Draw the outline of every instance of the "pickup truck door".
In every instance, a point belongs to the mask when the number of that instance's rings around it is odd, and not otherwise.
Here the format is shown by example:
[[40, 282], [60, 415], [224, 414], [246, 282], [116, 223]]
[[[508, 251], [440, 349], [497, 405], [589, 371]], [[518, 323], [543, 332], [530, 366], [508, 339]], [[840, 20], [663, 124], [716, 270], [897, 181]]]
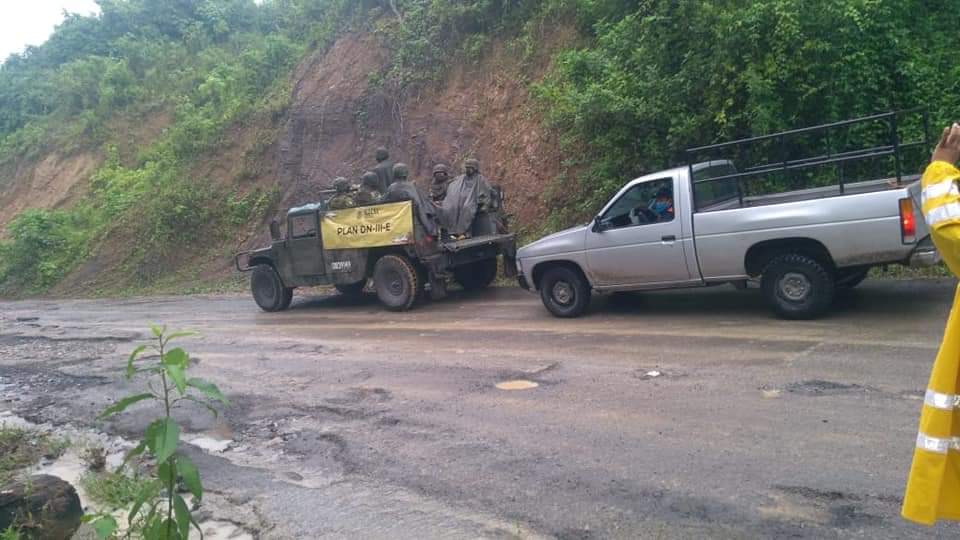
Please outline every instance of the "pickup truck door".
[[288, 241], [290, 261], [292, 273], [297, 276], [310, 276], [323, 275], [325, 271], [321, 240], [319, 232], [317, 211], [290, 216], [289, 221]]
[[587, 232], [586, 245], [587, 264], [592, 282], [598, 286], [648, 285], [689, 281], [690, 277], [681, 236], [681, 218], [685, 209], [678, 206], [682, 199], [677, 197], [676, 180], [670, 177], [637, 182], [622, 192], [598, 217], [592, 230]]

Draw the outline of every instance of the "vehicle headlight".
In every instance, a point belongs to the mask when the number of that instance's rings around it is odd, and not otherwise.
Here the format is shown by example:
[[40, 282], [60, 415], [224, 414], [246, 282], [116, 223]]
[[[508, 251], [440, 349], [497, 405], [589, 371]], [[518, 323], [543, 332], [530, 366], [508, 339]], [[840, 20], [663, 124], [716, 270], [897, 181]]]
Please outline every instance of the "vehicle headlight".
[[517, 258], [519, 259], [516, 259], [516, 264], [517, 272], [520, 274], [524, 273], [523, 272], [521, 259]]

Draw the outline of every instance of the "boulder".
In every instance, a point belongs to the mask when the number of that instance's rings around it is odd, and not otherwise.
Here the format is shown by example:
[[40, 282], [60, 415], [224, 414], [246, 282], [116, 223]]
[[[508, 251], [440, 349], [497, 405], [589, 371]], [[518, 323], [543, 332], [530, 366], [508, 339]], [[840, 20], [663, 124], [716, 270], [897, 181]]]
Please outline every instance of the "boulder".
[[0, 532], [13, 525], [19, 529], [22, 537], [31, 539], [60, 540], [69, 540], [80, 525], [83, 511], [79, 497], [71, 484], [55, 476], [47, 475], [36, 475], [13, 481], [0, 487]]

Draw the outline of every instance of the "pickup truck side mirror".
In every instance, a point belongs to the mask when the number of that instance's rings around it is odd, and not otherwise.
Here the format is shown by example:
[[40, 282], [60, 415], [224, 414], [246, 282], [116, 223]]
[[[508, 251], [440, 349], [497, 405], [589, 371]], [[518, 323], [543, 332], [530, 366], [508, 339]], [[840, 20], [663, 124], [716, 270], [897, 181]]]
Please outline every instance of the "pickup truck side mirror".
[[606, 228], [604, 224], [600, 215], [596, 215], [594, 219], [591, 231], [596, 233], [603, 232]]
[[270, 234], [272, 240], [277, 241], [281, 239], [281, 235], [280, 226], [279, 222], [274, 218], [270, 223]]

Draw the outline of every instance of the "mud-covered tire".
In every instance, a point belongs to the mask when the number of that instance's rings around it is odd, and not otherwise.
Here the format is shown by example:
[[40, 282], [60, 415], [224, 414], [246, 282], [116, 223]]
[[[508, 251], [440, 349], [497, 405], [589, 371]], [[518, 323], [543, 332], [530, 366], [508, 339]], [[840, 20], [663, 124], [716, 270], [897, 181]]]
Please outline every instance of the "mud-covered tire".
[[761, 281], [761, 287], [763, 295], [774, 311], [781, 318], [795, 320], [812, 319], [823, 315], [833, 302], [836, 286], [833, 273], [817, 260], [802, 254], [785, 254], [776, 257], [769, 262], [763, 271]]
[[591, 289], [589, 284], [579, 272], [567, 267], [557, 267], [547, 271], [540, 283], [540, 294], [543, 304], [552, 315], [562, 318], [571, 318], [580, 316], [585, 312], [591, 302]]
[[378, 298], [383, 305], [390, 311], [405, 311], [411, 309], [420, 295], [421, 286], [418, 273], [414, 266], [406, 257], [399, 255], [385, 255], [378, 260], [374, 268], [374, 284]]
[[455, 281], [465, 290], [469, 291], [476, 290], [480, 290], [489, 287], [496, 279], [498, 267], [496, 258], [480, 260], [479, 261], [455, 268], [453, 271]]
[[284, 287], [282, 281], [274, 268], [268, 265], [259, 265], [251, 272], [251, 291], [255, 301], [262, 310], [268, 312], [274, 312], [286, 310], [292, 302], [293, 288]]
[[362, 295], [367, 283], [366, 278], [365, 280], [350, 284], [338, 284], [334, 286], [335, 288], [341, 295], [354, 298]]
[[836, 288], [847, 290], [855, 288], [865, 280], [869, 274], [870, 268], [864, 269], [856, 269], [851, 271], [839, 272], [836, 281]]

